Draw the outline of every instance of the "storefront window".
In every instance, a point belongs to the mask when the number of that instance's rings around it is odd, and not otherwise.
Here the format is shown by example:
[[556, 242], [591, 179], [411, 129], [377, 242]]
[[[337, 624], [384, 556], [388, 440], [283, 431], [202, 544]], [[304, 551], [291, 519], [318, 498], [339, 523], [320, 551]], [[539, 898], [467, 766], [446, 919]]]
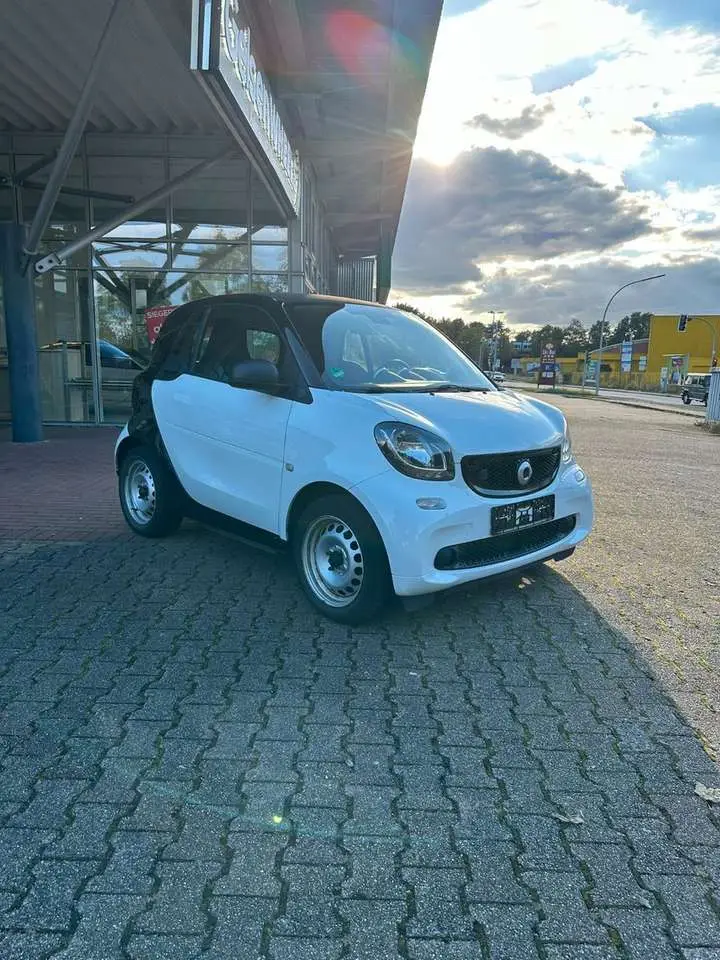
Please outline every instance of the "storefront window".
[[260, 275], [254, 274], [252, 281], [252, 293], [260, 293], [275, 294], [288, 292], [288, 274], [268, 274]]
[[202, 243], [218, 241], [224, 241], [229, 242], [248, 239], [248, 228], [246, 224], [239, 225], [226, 223], [222, 224], [194, 223], [187, 224], [171, 223], [171, 235], [173, 239], [178, 240], [182, 234], [188, 241]]
[[[103, 236], [103, 242], [126, 239], [145, 240], [149, 241], [162, 239], [166, 237], [168, 231], [164, 208], [157, 210], [157, 219], [132, 220], [115, 228]], [[105, 211], [106, 215], [103, 219], [98, 218], [97, 203], [95, 201], [95, 219], [97, 223], [102, 223], [117, 212], [117, 208]]]
[[252, 251], [253, 267], [254, 271], [287, 271], [288, 267], [288, 249], [286, 245], [270, 245], [255, 243], [254, 241]]
[[135, 276], [130, 273], [114, 274], [95, 271], [95, 309], [97, 329], [97, 353], [99, 358], [100, 386], [104, 421], [123, 423], [130, 415], [133, 380], [146, 364], [150, 349], [144, 317], [151, 274]]
[[120, 270], [133, 268], [146, 269], [165, 269], [169, 264], [169, 252], [167, 244], [148, 241], [134, 241], [104, 241], [93, 246], [93, 265], [106, 270], [110, 268]]
[[259, 225], [253, 231], [253, 242], [287, 242], [288, 236], [288, 230], [286, 225], [282, 225], [262, 224], [262, 214], [259, 210], [254, 221]]
[[43, 419], [47, 421], [64, 421], [75, 422], [92, 421], [95, 417], [92, 399], [91, 329], [89, 302], [89, 283], [87, 271], [56, 270], [37, 277], [35, 285], [35, 296], [39, 376]]
[[[43, 416], [46, 421], [125, 421], [130, 413], [132, 382], [151, 354], [145, 312], [154, 306], [175, 306], [204, 297], [247, 292], [283, 293], [289, 290], [288, 228], [260, 179], [252, 174], [246, 160], [239, 155], [216, 164], [131, 221], [115, 227], [89, 249], [80, 249], [58, 268], [36, 277], [36, 314]], [[221, 149], [214, 143], [194, 144], [195, 158], [175, 154], [188, 146], [184, 138], [136, 142], [132, 139], [107, 141], [88, 136], [83, 151], [78, 151], [64, 186], [94, 190], [94, 199], [61, 192], [38, 249], [42, 256], [56, 251], [88, 230], [122, 214], [131, 197], [142, 198]], [[0, 419], [9, 417], [7, 348], [0, 296]], [[19, 194], [23, 221], [30, 222], [40, 200], [41, 191], [25, 188]], [[46, 146], [27, 142], [14, 161], [18, 169], [35, 161]], [[14, 218], [13, 190], [0, 190], [0, 220]], [[7, 142], [0, 136], [0, 173], [13, 170]], [[295, 273], [292, 289], [303, 289], [303, 275]], [[98, 392], [103, 408], [95, 410]], [[46, 180], [46, 170], [33, 179]]]
[[182, 243], [172, 243], [174, 269], [211, 271], [248, 272], [249, 268], [249, 255], [248, 246], [243, 243], [228, 244], [220, 242], [216, 244], [203, 244], [189, 241]]

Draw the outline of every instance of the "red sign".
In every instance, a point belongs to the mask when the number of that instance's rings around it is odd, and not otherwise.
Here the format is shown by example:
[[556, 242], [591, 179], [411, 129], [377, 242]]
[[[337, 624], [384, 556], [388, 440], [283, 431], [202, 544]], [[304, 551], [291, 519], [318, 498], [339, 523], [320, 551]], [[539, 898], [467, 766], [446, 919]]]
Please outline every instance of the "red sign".
[[164, 305], [146, 309], [144, 314], [146, 323], [149, 342], [152, 345], [155, 341], [167, 317], [175, 308], [174, 306]]

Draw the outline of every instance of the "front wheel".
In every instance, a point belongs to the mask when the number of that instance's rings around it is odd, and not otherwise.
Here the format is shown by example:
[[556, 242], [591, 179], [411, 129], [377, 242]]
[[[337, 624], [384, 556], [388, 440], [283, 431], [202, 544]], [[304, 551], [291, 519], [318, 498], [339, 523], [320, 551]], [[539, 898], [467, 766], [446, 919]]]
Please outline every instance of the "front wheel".
[[682, 402], [688, 406], [691, 402], [691, 398], [688, 394], [684, 393], [682, 395]]
[[179, 492], [176, 480], [158, 453], [152, 448], [143, 446], [130, 450], [121, 463], [119, 474], [119, 491], [121, 507], [126, 521], [133, 531], [148, 538], [158, 538], [168, 536], [178, 528], [182, 520]]
[[377, 615], [389, 600], [392, 592], [390, 572], [384, 545], [375, 525], [364, 509], [350, 497], [337, 494], [319, 498], [306, 507], [300, 516], [294, 530], [293, 545], [296, 565], [303, 589], [315, 607], [330, 619], [347, 624], [358, 624], [370, 620]]

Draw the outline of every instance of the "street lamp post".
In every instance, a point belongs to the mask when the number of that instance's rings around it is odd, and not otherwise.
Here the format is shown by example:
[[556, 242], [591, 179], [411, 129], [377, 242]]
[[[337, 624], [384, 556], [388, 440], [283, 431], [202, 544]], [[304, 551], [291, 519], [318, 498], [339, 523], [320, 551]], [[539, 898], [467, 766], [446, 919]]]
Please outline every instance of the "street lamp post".
[[664, 274], [647, 277], [632, 281], [623, 285], [612, 295], [605, 308], [603, 315], [600, 332], [600, 341], [598, 351], [598, 361], [595, 386], [595, 391], [596, 397], [599, 393], [604, 335], [604, 328], [607, 315], [610, 306], [618, 294], [630, 286], [652, 280], [661, 278], [667, 276]]
[[488, 310], [488, 313], [492, 314], [493, 320], [491, 329], [492, 331], [492, 353], [491, 370], [494, 371], [497, 363], [497, 336], [496, 315], [499, 311], [501, 313], [505, 311]]

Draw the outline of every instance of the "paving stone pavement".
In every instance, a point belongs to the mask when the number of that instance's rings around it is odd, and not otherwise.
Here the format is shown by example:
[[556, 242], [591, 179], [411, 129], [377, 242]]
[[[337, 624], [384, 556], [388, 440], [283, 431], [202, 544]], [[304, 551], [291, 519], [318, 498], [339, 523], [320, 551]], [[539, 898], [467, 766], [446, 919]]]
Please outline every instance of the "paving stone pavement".
[[[720, 811], [693, 794], [695, 781], [720, 787], [719, 769], [709, 755], [716, 737], [717, 671], [702, 670], [698, 657], [717, 668], [712, 571], [693, 552], [680, 579], [666, 570], [690, 540], [717, 531], [719, 506], [699, 505], [698, 472], [715, 470], [720, 443], [673, 416], [610, 408], [598, 421], [596, 405], [566, 399], [579, 453], [596, 481], [598, 533], [573, 560], [448, 594], [429, 609], [353, 630], [319, 619], [301, 598], [290, 564], [190, 524], [166, 542], [145, 542], [122, 531], [114, 502], [93, 504], [93, 527], [68, 538], [65, 501], [58, 519], [47, 476], [27, 524], [7, 524], [0, 545], [0, 946], [1, 960], [164, 960], [202, 957], [217, 960], [525, 960], [718, 960], [720, 956]], [[106, 487], [111, 434], [86, 441], [94, 453], [76, 464], [77, 477]], [[693, 607], [684, 647], [666, 612]], [[641, 595], [646, 581], [654, 582], [663, 606], [650, 608]], [[627, 465], [621, 472], [607, 455], [609, 436]], [[0, 484], [12, 453], [0, 446]], [[651, 439], [673, 453], [653, 456]], [[683, 470], [690, 453], [704, 466]], [[683, 547], [672, 524], [683, 522]], [[660, 527], [668, 548], [657, 549]]]

